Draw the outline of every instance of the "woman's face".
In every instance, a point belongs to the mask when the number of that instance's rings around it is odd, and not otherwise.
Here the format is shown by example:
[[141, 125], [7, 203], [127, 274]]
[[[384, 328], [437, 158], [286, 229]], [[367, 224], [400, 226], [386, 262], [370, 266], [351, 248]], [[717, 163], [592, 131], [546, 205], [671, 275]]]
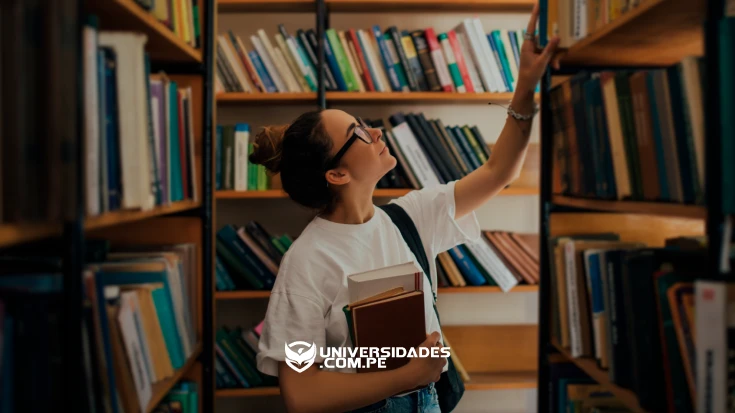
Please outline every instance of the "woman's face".
[[[366, 128], [372, 138], [373, 143], [369, 144], [359, 139], [355, 140], [341, 158], [340, 165], [336, 167], [327, 174], [327, 179], [333, 184], [345, 184], [352, 181], [374, 185], [388, 172], [396, 166], [396, 159], [389, 151], [382, 136], [382, 132], [376, 128]], [[336, 155], [345, 144], [352, 137], [359, 122], [356, 117], [341, 110], [329, 109], [322, 112], [322, 119], [326, 131], [333, 141], [332, 156]]]

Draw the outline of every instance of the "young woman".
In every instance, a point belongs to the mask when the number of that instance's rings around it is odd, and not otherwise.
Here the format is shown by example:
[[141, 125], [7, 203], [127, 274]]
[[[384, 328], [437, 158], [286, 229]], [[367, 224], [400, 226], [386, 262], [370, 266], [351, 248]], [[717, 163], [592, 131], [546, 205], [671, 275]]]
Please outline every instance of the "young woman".
[[[313, 365], [300, 374], [285, 363], [285, 348], [294, 341], [313, 343], [319, 348], [353, 346], [342, 307], [348, 303], [346, 276], [351, 274], [416, 260], [388, 215], [373, 204], [372, 195], [379, 179], [397, 164], [383, 141], [380, 130], [367, 127], [356, 117], [339, 110], [322, 110], [305, 113], [286, 126], [265, 128], [256, 138], [256, 149], [249, 159], [275, 173], [280, 172], [283, 187], [291, 199], [318, 212], [284, 256], [270, 298], [260, 339], [256, 365], [261, 372], [278, 377], [284, 401], [290, 412], [440, 412], [433, 384], [448, 367], [445, 358], [413, 358], [400, 369], [354, 374], [354, 369], [330, 369], [317, 367], [322, 360], [318, 351]], [[431, 285], [436, 286], [435, 256], [459, 244], [479, 239], [480, 231], [474, 211], [518, 177], [526, 153], [533, 116], [536, 112], [534, 90], [554, 54], [558, 39], [553, 39], [542, 52], [537, 49], [534, 36], [529, 36], [522, 43], [517, 86], [508, 110], [508, 117], [487, 163], [460, 180], [411, 192], [393, 201], [406, 211], [417, 227], [430, 264]], [[425, 278], [424, 293], [427, 339], [421, 346], [441, 346], [441, 330], [433, 309], [433, 294]], [[535, 6], [526, 33], [535, 33], [538, 10]]]

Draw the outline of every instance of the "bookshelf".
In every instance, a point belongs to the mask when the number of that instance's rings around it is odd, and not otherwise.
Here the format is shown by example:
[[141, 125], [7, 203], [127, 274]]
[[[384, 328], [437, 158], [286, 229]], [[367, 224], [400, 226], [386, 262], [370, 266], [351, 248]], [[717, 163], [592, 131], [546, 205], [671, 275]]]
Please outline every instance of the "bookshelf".
[[[200, 408], [207, 403], [203, 384], [208, 344], [203, 334], [207, 320], [202, 311], [206, 307], [209, 276], [205, 229], [210, 226], [207, 203], [211, 196], [205, 183], [211, 180], [209, 162], [211, 104], [211, 51], [205, 39], [211, 38], [214, 0], [190, 0], [192, 27], [200, 27], [200, 48], [183, 39], [136, 0], [64, 0], [47, 3], [17, 2], [10, 18], [8, 6], [3, 4], [3, 38], [17, 35], [19, 42], [3, 42], [3, 56], [18, 53], [35, 57], [4, 66], [2, 103], [4, 119], [15, 99], [5, 89], [9, 81], [8, 73], [24, 73], [24, 79], [37, 81], [48, 93], [17, 91], [10, 92], [35, 105], [39, 113], [51, 112], [56, 124], [47, 124], [48, 130], [28, 130], [28, 137], [3, 133], [3, 170], [1, 192], [5, 207], [13, 203], [7, 195], [10, 166], [31, 186], [38, 182], [28, 172], [29, 163], [18, 166], [5, 149], [29, 143], [52, 148], [34, 161], [35, 173], [52, 182], [47, 196], [35, 199], [40, 206], [22, 203], [54, 215], [47, 219], [12, 218], [5, 209], [0, 217], [0, 255], [8, 260], [32, 253], [58, 260], [58, 273], [48, 270], [39, 275], [37, 267], [27, 269], [28, 275], [61, 276], [62, 290], [52, 289], [48, 296], [61, 295], [60, 310], [55, 312], [46, 332], [46, 323], [26, 324], [40, 331], [30, 333], [4, 330], [6, 342], [17, 338], [14, 352], [1, 355], [29, 365], [23, 375], [3, 376], [6, 391], [13, 391], [15, 403], [3, 406], [11, 410], [48, 410], [32, 404], [34, 399], [65, 406], [68, 411], [87, 412], [110, 406], [111, 392], [106, 386], [111, 377], [126, 377], [117, 367], [128, 364], [150, 370], [150, 365], [135, 364], [125, 351], [122, 340], [134, 337], [121, 326], [103, 328], [91, 319], [114, 321], [121, 303], [89, 300], [105, 282], [91, 264], [110, 263], [108, 254], [129, 248], [166, 248], [174, 244], [186, 247], [189, 260], [181, 268], [190, 284], [186, 286], [192, 319], [185, 321], [192, 334], [185, 338], [188, 352], [181, 354], [180, 365], [169, 372], [146, 373], [157, 378], [149, 383], [150, 400], [136, 412], [151, 413], [183, 379], [198, 384]], [[165, 72], [168, 77], [192, 92], [186, 98], [190, 151], [186, 156], [192, 190], [182, 201], [154, 201], [155, 206], [111, 206], [108, 195], [107, 161], [131, 162], [128, 156], [113, 152], [98, 152], [106, 129], [88, 127], [99, 119], [100, 107], [90, 110], [90, 97], [108, 97], [104, 102], [120, 104], [113, 93], [127, 88], [141, 90], [150, 85], [142, 57], [133, 71], [141, 77], [121, 79], [119, 84], [111, 77], [99, 80], [98, 73], [109, 76], [126, 62], [125, 46], [109, 46], [116, 53], [104, 56], [102, 34], [143, 34], [147, 40], [142, 47], [149, 60], [151, 73]], [[11, 310], [13, 293], [3, 285], [4, 312], [0, 312], [3, 322], [14, 316], [16, 324], [33, 320], [31, 311]], [[130, 122], [118, 129], [119, 112], [102, 113], [101, 117], [123, 137], [122, 129], [140, 125]], [[137, 390], [131, 382], [111, 390], [121, 399], [124, 392], [137, 402]], [[150, 307], [140, 305], [129, 316], [149, 317]], [[96, 96], [88, 88], [102, 84], [110, 88]], [[99, 213], [89, 212], [90, 200], [99, 199]], [[141, 178], [153, 170], [144, 161], [140, 162]], [[46, 380], [53, 389], [26, 384], [32, 377], [36, 384]], [[145, 323], [147, 338], [159, 325]], [[133, 264], [128, 275], [140, 276], [140, 267]], [[170, 252], [171, 262], [180, 263], [180, 252]], [[23, 195], [32, 189], [20, 187], [9, 193]], [[141, 190], [154, 198], [154, 189], [141, 185]], [[48, 350], [50, 367], [45, 365], [42, 349]], [[89, 176], [104, 176], [90, 185]], [[110, 352], [105, 354], [102, 343], [110, 343]], [[134, 336], [138, 346], [143, 342], [139, 332]], [[137, 108], [145, 107], [137, 101], [128, 101]], [[147, 129], [146, 138], [153, 139], [152, 129]], [[114, 54], [114, 65], [104, 59]], [[181, 326], [167, 333], [180, 334]], [[18, 17], [13, 26], [4, 24]], [[43, 125], [45, 117], [34, 120]], [[98, 251], [97, 241], [105, 241]], [[27, 33], [39, 33], [28, 39]], [[99, 158], [90, 166], [90, 159]]]
[[[611, 393], [625, 408], [635, 412], [664, 411], [674, 409], [697, 411], [707, 397], [699, 385], [689, 388], [678, 387], [675, 397], [671, 389], [686, 380], [682, 371], [689, 361], [675, 342], [667, 341], [665, 328], [660, 326], [667, 311], [679, 311], [663, 299], [665, 285], [660, 277], [670, 274], [692, 277], [677, 280], [698, 292], [705, 280], [724, 286], [727, 275], [720, 266], [723, 245], [732, 241], [723, 237], [722, 176], [720, 121], [720, 67], [718, 22], [723, 19], [724, 1], [653, 0], [642, 2], [592, 31], [565, 50], [560, 50], [562, 70], [548, 69], [541, 88], [541, 183], [540, 187], [541, 283], [539, 291], [538, 398], [537, 411], [557, 411], [555, 405], [561, 386], [559, 377], [572, 381], [584, 379], [558, 366], [569, 364]], [[704, 160], [704, 198], [702, 202], [677, 203], [648, 199], [640, 201], [599, 199], [571, 195], [559, 187], [560, 165], [570, 165], [569, 158], [558, 142], [566, 137], [567, 130], [555, 129], [554, 119], [561, 118], [566, 100], [552, 101], [556, 89], [583, 71], [650, 70], [675, 66], [690, 56], [704, 58], [697, 70], [707, 86], [702, 88], [701, 100], [680, 96], [683, 104], [701, 106], [703, 114], [703, 154], [694, 149]], [[653, 262], [653, 266], [638, 273], [655, 296], [626, 297], [623, 307], [628, 315], [647, 299], [653, 304], [636, 313], [634, 317], [648, 320], [649, 331], [644, 333], [639, 323], [624, 319], [626, 325], [616, 325], [617, 329], [634, 329], [635, 338], [616, 336], [620, 342], [594, 341], [591, 355], [582, 343], [575, 354], [574, 343], [561, 344], [559, 337], [570, 337], [565, 331], [574, 322], [572, 312], [587, 311], [570, 303], [562, 288], [569, 287], [568, 273], [559, 276], [562, 265], [557, 262], [575, 251], [571, 248], [561, 249], [553, 243], [561, 236], [582, 237], [615, 232], [621, 241], [640, 243], [657, 253], [674, 238], [705, 236], [707, 242], [698, 248], [702, 254], [696, 258], [700, 268], [692, 275], [675, 262], [673, 273], [656, 263], [671, 263], [669, 258], [649, 261], [644, 252], [640, 262]], [[618, 297], [617, 284], [610, 288], [612, 276], [628, 278], [636, 268], [607, 268], [608, 281], [602, 281], [602, 293], [606, 298]], [[641, 374], [644, 369], [659, 378], [651, 380], [649, 376], [639, 379], [653, 381], [666, 379], [655, 392], [645, 393], [643, 384], [624, 381], [627, 374]], [[636, 252], [624, 253], [624, 265], [636, 265]], [[690, 335], [709, 334], [710, 330], [697, 323]], [[640, 351], [645, 339], [653, 357], [647, 358]], [[633, 353], [630, 360], [616, 357], [624, 350]], [[611, 348], [608, 360], [604, 362], [598, 346], [604, 351]], [[605, 100], [604, 105], [620, 101], [620, 90], [616, 83], [617, 100]], [[663, 167], [673, 169], [672, 158], [664, 158]], [[705, 375], [698, 358], [695, 375]], [[712, 409], [725, 409], [725, 402], [708, 400], [718, 405]], [[587, 291], [590, 285], [577, 282], [577, 288]], [[604, 312], [614, 311], [607, 302], [601, 307]], [[707, 311], [699, 308], [703, 301], [695, 300], [696, 312]], [[589, 331], [582, 321], [582, 340]], [[681, 136], [681, 131], [672, 130], [670, 135]], [[695, 80], [686, 87], [699, 87]], [[674, 401], [688, 404], [672, 407]], [[624, 137], [645, 132], [636, 130]], [[591, 141], [595, 138], [587, 133], [585, 138]], [[672, 100], [672, 108], [680, 104]], [[615, 175], [616, 182], [624, 175]]]
[[[268, 124], [283, 122], [303, 108], [325, 107], [356, 107], [372, 109], [387, 105], [429, 105], [443, 107], [457, 104], [487, 106], [489, 102], [505, 105], [512, 99], [513, 93], [386, 92], [343, 92], [326, 90], [323, 79], [319, 79], [317, 92], [281, 92], [277, 93], [241, 92], [216, 92], [213, 100], [214, 110], [213, 123], [234, 123], [237, 116], [273, 108], [273, 112], [282, 114], [264, 113]], [[432, 13], [439, 16], [446, 11], [464, 13], [469, 17], [476, 13], [529, 13], [535, 2], [526, 0], [460, 0], [456, 1], [412, 0], [385, 1], [381, 0], [337, 0], [311, 1], [289, 0], [217, 0], [216, 33], [226, 34], [229, 27], [240, 37], [248, 51], [253, 50], [249, 37], [260, 27], [238, 30], [238, 17], [250, 14], [281, 13], [291, 22], [297, 14], [316, 13], [316, 33], [322, 33], [330, 27], [331, 13]], [[447, 336], [458, 351], [471, 379], [465, 383], [467, 391], [535, 389], [538, 381], [536, 356], [537, 326], [531, 324], [509, 326], [487, 325], [447, 326]], [[279, 221], [290, 221], [293, 217], [282, 216], [300, 208], [292, 203], [280, 187], [265, 190], [214, 190], [212, 196], [212, 240], [209, 245], [214, 245], [218, 228], [228, 223], [225, 219], [239, 220], [238, 225], [250, 219], [242, 211], [250, 211], [252, 215], [272, 214], [277, 227], [286, 227]], [[225, 324], [226, 315], [214, 315], [241, 307], [250, 313], [260, 314], [270, 296], [270, 291], [256, 290], [219, 291], [212, 285], [214, 323]], [[539, 197], [540, 145], [531, 144], [526, 163], [519, 179], [499, 193], [498, 197]], [[517, 285], [506, 294], [497, 286], [465, 286], [439, 288], [439, 294], [451, 299], [463, 300], [463, 295], [482, 299], [485, 293], [490, 301], [499, 294], [518, 296], [538, 294], [539, 285]], [[280, 396], [279, 388], [274, 386], [218, 389], [211, 381], [208, 389], [213, 395], [212, 411], [219, 409], [220, 399], [247, 399]], [[412, 189], [378, 188], [373, 195], [378, 203], [409, 193]], [[496, 354], [505, 362], [487, 363], [487, 354]], [[220, 404], [231, 409], [235, 406], [230, 400]], [[274, 33], [271, 27], [263, 26], [268, 36]], [[217, 258], [213, 247], [209, 252], [213, 261]], [[250, 399], [241, 403], [252, 408]], [[325, 56], [316, 56], [323, 65]], [[251, 127], [250, 137], [258, 131]], [[267, 402], [258, 400], [253, 406]], [[217, 153], [214, 146], [209, 155]], [[249, 314], [243, 317], [260, 317]]]

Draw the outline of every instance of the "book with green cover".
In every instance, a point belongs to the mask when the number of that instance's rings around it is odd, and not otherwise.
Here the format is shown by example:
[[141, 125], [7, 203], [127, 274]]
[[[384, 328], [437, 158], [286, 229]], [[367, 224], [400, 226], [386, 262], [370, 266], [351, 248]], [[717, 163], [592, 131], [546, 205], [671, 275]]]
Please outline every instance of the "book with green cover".
[[326, 30], [326, 34], [343, 78], [344, 78], [348, 91], [359, 91], [356, 80], [355, 80], [344, 49], [334, 28]]
[[468, 126], [469, 125], [463, 125], [460, 129], [464, 134], [469, 142], [471, 147], [476, 154], [482, 165], [487, 161], [487, 156], [486, 158], [485, 153], [480, 146], [486, 144], [483, 142], [478, 142], [478, 141]]

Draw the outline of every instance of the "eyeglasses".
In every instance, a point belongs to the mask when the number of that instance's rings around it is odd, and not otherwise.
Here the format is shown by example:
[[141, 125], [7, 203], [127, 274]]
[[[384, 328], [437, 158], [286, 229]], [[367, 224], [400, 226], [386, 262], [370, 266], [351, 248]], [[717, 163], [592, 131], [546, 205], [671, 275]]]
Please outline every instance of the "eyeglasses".
[[361, 118], [357, 117], [358, 122], [354, 127], [353, 134], [343, 146], [337, 153], [330, 162], [327, 169], [330, 169], [336, 166], [349, 148], [355, 141], [359, 139], [369, 145], [373, 143], [373, 139], [371, 135], [367, 129], [369, 127]]

